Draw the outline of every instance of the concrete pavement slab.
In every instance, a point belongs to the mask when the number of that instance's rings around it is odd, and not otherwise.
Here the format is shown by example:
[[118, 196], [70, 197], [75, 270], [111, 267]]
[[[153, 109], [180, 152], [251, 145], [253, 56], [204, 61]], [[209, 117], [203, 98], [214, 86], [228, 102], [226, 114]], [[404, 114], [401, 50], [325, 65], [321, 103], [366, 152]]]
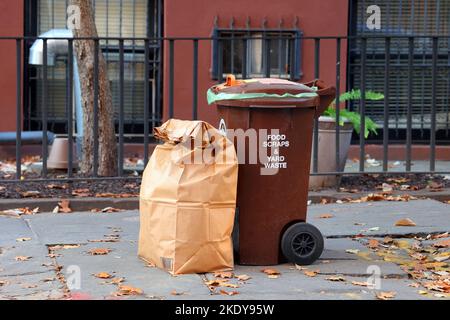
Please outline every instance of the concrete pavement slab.
[[[334, 204], [320, 205], [312, 205], [308, 207], [308, 222], [317, 226], [326, 237], [339, 237], [363, 234], [370, 236], [379, 235], [404, 235], [418, 233], [424, 234], [438, 232], [450, 231], [450, 205], [433, 200], [426, 200], [414, 200], [407, 202], [392, 202], [383, 201], [375, 202]], [[416, 227], [398, 227], [394, 226], [395, 222], [404, 218], [410, 218], [416, 223]], [[334, 217], [325, 219], [318, 217], [323, 214], [332, 214]]]
[[133, 240], [137, 240], [139, 229], [139, 215], [137, 211], [126, 211], [114, 213], [92, 213], [88, 212], [64, 214], [59, 214], [47, 213], [24, 217], [30, 225], [32, 229], [38, 236], [41, 242], [47, 244], [71, 244], [86, 243], [90, 240], [101, 238], [105, 235], [111, 233], [112, 228], [119, 227], [122, 229], [122, 238]]

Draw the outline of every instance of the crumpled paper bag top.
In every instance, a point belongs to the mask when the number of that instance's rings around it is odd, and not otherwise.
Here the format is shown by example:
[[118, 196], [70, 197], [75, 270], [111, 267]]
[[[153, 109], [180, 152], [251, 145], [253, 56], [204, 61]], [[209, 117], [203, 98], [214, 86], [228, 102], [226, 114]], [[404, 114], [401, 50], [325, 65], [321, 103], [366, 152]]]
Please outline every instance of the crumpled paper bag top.
[[175, 119], [170, 119], [160, 126], [161, 127], [154, 128], [154, 133], [155, 137], [167, 143], [176, 144], [190, 141], [191, 140], [202, 141], [202, 145], [207, 145], [211, 143], [215, 140], [216, 136], [221, 133], [216, 129], [207, 123], [203, 121], [191, 121]]

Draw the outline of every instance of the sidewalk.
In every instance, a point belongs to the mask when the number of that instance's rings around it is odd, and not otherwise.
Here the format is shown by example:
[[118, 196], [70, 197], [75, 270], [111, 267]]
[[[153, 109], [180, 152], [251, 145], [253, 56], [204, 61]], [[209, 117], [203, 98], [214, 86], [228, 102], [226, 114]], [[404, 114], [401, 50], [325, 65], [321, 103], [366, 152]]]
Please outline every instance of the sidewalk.
[[[23, 216], [19, 218], [0, 216], [0, 299], [239, 299], [375, 299], [380, 292], [391, 292], [394, 299], [450, 299], [450, 294], [427, 284], [434, 278], [449, 281], [448, 247], [429, 249], [437, 241], [450, 238], [424, 239], [429, 234], [437, 235], [450, 231], [450, 205], [433, 200], [415, 200], [407, 202], [376, 202], [315, 205], [309, 206], [308, 221], [319, 228], [326, 238], [324, 253], [318, 262], [306, 268], [296, 268], [292, 263], [269, 267], [278, 271], [281, 275], [270, 277], [261, 271], [265, 267], [245, 266], [236, 266], [235, 275], [249, 275], [249, 280], [228, 279], [226, 287], [209, 287], [205, 282], [215, 279], [214, 274], [173, 276], [147, 265], [136, 257], [139, 216], [137, 211], [125, 211], [114, 213], [96, 213], [80, 212], [65, 214], [47, 213]], [[414, 262], [412, 248], [418, 245], [413, 236], [422, 237], [423, 255], [427, 255], [430, 261]], [[374, 269], [380, 271], [380, 288], [372, 289], [366, 286]], [[416, 222], [416, 227], [395, 227], [395, 222], [403, 218], [408, 218]], [[421, 272], [422, 278], [411, 279], [403, 269], [409, 265], [410, 273]], [[371, 238], [377, 244], [372, 251], [366, 245]], [[99, 274], [105, 277], [109, 275], [111, 279], [98, 279]], [[103, 252], [97, 248], [108, 248], [110, 252]], [[117, 294], [120, 283], [123, 290]], [[431, 259], [440, 256], [439, 262]], [[67, 289], [78, 285], [79, 289]]]

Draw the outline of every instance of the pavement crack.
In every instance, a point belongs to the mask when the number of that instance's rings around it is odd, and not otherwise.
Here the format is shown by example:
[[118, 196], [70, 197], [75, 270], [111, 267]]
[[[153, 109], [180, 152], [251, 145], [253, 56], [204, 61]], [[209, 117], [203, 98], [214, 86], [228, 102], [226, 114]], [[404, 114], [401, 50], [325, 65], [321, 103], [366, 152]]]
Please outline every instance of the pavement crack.
[[54, 267], [53, 272], [54, 270], [57, 280], [61, 283], [62, 287], [63, 293], [64, 298], [69, 298], [71, 294], [71, 293], [64, 275], [61, 271], [63, 267], [58, 264], [56, 257], [56, 255], [54, 255], [54, 251], [51, 246], [47, 246], [50, 258]]
[[2, 275], [1, 277], [11, 277], [24, 276], [35, 275], [47, 273], [52, 271], [50, 270], [46, 270], [44, 271], [26, 272], [25, 273], [11, 274]]

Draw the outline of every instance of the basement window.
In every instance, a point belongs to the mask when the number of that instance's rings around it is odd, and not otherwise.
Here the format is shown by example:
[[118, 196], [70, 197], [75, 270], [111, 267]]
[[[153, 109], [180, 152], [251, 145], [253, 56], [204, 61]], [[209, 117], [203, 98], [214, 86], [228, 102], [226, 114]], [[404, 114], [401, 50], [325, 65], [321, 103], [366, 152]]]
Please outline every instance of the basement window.
[[213, 33], [214, 41], [213, 39], [212, 78], [219, 81], [224, 78], [226, 74], [232, 73], [238, 78], [276, 77], [297, 80], [301, 79], [302, 73], [300, 64], [301, 58], [301, 30], [247, 30], [225, 29], [215, 29]]

